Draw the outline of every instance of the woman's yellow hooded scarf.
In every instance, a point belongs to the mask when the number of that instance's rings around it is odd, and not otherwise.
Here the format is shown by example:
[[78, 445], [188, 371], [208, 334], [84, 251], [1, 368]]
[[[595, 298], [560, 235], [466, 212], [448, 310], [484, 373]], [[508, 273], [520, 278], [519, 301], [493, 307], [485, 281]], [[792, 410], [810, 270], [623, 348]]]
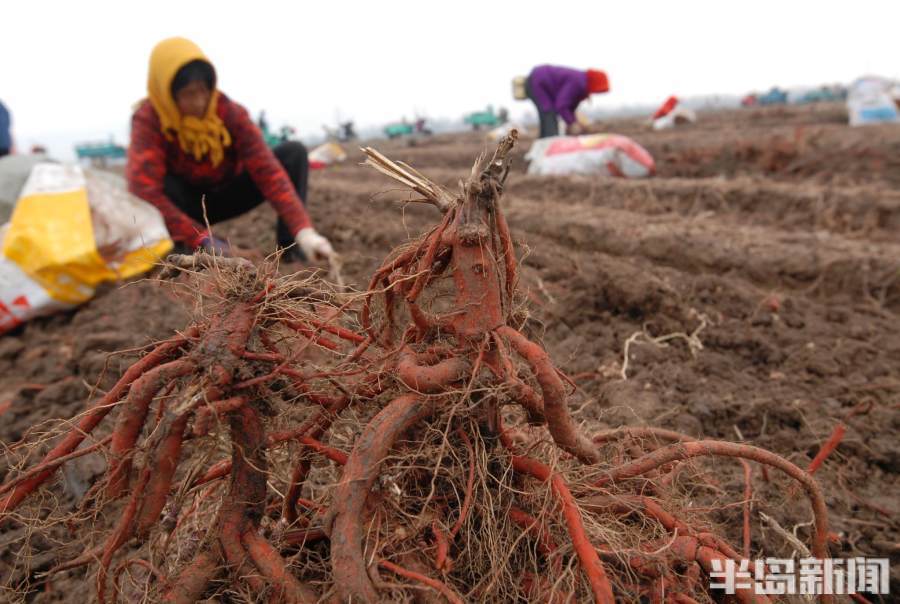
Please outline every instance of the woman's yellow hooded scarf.
[[199, 161], [207, 155], [214, 167], [224, 159], [224, 148], [231, 145], [231, 137], [223, 122], [217, 115], [218, 90], [214, 88], [205, 116], [201, 119], [191, 116], [181, 116], [171, 92], [171, 87], [173, 80], [180, 69], [191, 61], [202, 60], [211, 63], [197, 45], [184, 38], [175, 37], [164, 40], [157, 44], [151, 53], [148, 80], [148, 96], [159, 117], [163, 134], [171, 141], [177, 139], [181, 149]]

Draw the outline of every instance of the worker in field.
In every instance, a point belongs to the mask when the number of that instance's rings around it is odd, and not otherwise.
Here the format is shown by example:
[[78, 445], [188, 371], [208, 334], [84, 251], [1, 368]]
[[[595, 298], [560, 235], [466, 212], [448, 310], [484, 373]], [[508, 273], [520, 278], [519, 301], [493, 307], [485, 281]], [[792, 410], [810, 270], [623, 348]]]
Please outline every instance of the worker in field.
[[11, 121], [10, 113], [4, 104], [0, 100], [0, 157], [10, 154], [12, 150]]
[[525, 82], [526, 96], [534, 102], [538, 112], [541, 138], [559, 135], [559, 117], [567, 124], [566, 133], [574, 135], [583, 133], [583, 127], [576, 120], [575, 112], [579, 104], [591, 94], [609, 92], [608, 77], [604, 71], [589, 69], [585, 71], [550, 65], [541, 65], [533, 68]]
[[289, 259], [323, 259], [335, 254], [330, 242], [315, 230], [305, 207], [308, 173], [307, 151], [300, 142], [284, 142], [271, 151], [245, 108], [217, 89], [216, 70], [195, 43], [183, 38], [171, 38], [158, 43], [151, 53], [148, 80], [148, 97], [140, 103], [133, 116], [126, 174], [130, 191], [155, 206], [161, 211], [173, 240], [193, 250], [198, 248], [228, 255], [235, 252], [228, 243], [209, 232], [205, 222], [212, 224], [238, 216], [268, 200], [278, 214], [277, 242], [280, 247], [292, 246], [288, 252]]

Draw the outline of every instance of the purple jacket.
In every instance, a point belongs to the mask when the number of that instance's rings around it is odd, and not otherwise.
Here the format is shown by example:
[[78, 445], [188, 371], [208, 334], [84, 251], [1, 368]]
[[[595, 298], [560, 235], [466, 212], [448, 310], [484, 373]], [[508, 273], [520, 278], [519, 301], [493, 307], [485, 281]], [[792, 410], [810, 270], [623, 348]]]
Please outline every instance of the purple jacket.
[[560, 115], [568, 125], [575, 122], [574, 112], [579, 104], [588, 97], [586, 72], [569, 68], [549, 65], [542, 65], [534, 68], [530, 73], [529, 82], [533, 99], [542, 111], [554, 112]]

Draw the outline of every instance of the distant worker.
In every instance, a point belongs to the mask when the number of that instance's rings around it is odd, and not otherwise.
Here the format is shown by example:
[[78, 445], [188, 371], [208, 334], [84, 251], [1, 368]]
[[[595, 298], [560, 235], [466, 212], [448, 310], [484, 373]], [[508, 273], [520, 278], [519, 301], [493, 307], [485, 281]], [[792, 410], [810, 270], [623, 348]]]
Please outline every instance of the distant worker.
[[340, 140], [344, 142], [354, 141], [357, 137], [353, 121], [347, 121], [340, 124], [341, 131]]
[[268, 200], [278, 214], [277, 243], [281, 248], [297, 243], [297, 259], [327, 258], [335, 254], [330, 242], [315, 230], [305, 207], [309, 166], [306, 148], [300, 142], [286, 142], [271, 150], [245, 108], [216, 89], [216, 73], [212, 64], [195, 44], [183, 38], [170, 38], [159, 43], [151, 52], [148, 81], [148, 98], [141, 102], [133, 116], [126, 174], [130, 191], [160, 209], [173, 240], [193, 250], [199, 248], [224, 254], [232, 253], [228, 243], [212, 235], [205, 225], [205, 218], [212, 224], [238, 216]]
[[12, 150], [11, 121], [10, 114], [5, 105], [0, 100], [0, 157], [10, 154]]
[[[414, 124], [414, 128], [415, 132], [421, 134], [425, 135], [429, 135], [433, 134], [432, 130], [427, 126], [426, 118], [417, 118]], [[406, 123], [405, 118], [404, 119], [404, 123]]]
[[582, 134], [583, 129], [576, 119], [575, 112], [579, 104], [591, 94], [609, 92], [609, 79], [604, 71], [589, 69], [585, 71], [550, 65], [543, 65], [533, 68], [526, 81], [526, 94], [536, 105], [538, 112], [541, 138], [559, 135], [558, 118], [562, 118], [567, 125], [567, 134]]

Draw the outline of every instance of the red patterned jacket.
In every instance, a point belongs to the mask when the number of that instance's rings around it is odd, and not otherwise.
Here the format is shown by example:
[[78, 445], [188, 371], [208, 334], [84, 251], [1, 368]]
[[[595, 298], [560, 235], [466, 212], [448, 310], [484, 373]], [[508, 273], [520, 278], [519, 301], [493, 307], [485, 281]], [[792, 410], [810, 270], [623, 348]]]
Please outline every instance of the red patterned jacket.
[[168, 141], [162, 132], [158, 115], [149, 100], [144, 100], [132, 117], [131, 141], [128, 151], [126, 175], [130, 192], [159, 208], [173, 239], [195, 247], [208, 234], [205, 226], [192, 219], [177, 207], [164, 193], [164, 178], [167, 173], [179, 176], [195, 186], [213, 188], [227, 182], [246, 170], [294, 235], [302, 228], [311, 226], [311, 220], [289, 177], [265, 142], [258, 127], [253, 123], [245, 108], [220, 93], [216, 112], [233, 138], [231, 145], [225, 148], [225, 157], [219, 165], [214, 167], [208, 158], [198, 161], [182, 151], [177, 141]]

